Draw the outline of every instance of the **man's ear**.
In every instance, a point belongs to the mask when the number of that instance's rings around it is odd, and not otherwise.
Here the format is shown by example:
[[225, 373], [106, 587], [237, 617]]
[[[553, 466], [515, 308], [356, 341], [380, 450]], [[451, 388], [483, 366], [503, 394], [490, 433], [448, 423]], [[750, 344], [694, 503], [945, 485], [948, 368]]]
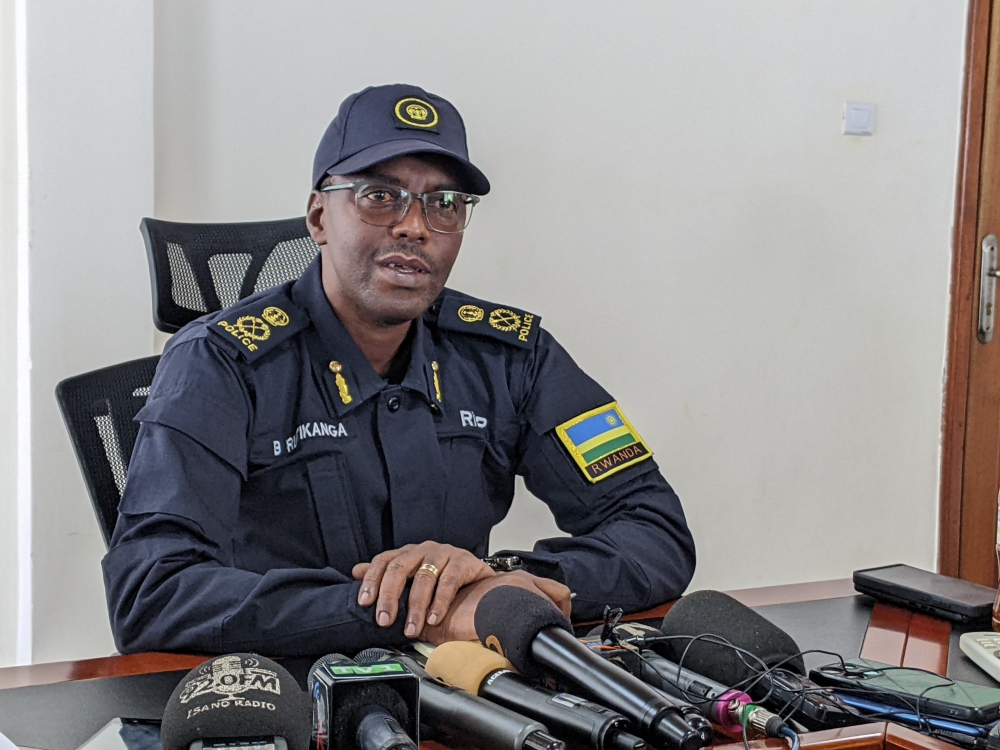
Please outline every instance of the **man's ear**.
[[323, 194], [318, 191], [313, 190], [310, 194], [307, 204], [307, 210], [305, 218], [307, 227], [311, 237], [316, 244], [322, 246], [327, 243], [325, 205], [324, 206]]

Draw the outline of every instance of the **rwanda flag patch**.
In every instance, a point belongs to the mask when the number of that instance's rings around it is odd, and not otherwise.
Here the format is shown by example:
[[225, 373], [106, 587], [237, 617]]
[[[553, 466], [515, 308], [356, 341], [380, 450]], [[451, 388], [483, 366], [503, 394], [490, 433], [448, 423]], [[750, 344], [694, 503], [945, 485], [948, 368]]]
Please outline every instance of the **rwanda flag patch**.
[[591, 483], [595, 483], [629, 466], [651, 457], [652, 453], [619, 408], [616, 401], [580, 415], [556, 427], [556, 433], [586, 477]]

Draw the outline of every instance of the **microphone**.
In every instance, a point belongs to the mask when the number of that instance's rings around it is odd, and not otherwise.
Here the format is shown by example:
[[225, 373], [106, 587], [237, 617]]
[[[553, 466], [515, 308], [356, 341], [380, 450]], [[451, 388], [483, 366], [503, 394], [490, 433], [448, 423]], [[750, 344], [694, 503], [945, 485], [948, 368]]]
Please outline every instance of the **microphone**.
[[513, 586], [498, 586], [485, 594], [478, 604], [474, 617], [476, 632], [483, 644], [503, 655], [528, 679], [538, 679], [546, 668], [586, 696], [625, 715], [646, 741], [665, 750], [695, 750], [702, 746], [702, 736], [686, 722], [675, 701], [597, 656], [573, 636], [569, 619], [544, 598], [532, 592]]
[[565, 743], [549, 734], [546, 726], [508, 709], [467, 693], [455, 687], [435, 682], [414, 659], [379, 648], [370, 648], [356, 655], [356, 661], [365, 664], [376, 664], [391, 660], [399, 662], [420, 678], [419, 708], [422, 723], [466, 743], [474, 745], [483, 750], [568, 750]]
[[533, 685], [513, 671], [513, 666], [507, 659], [477, 643], [456, 641], [441, 644], [428, 657], [425, 669], [431, 677], [543, 722], [575, 745], [600, 750], [645, 750], [646, 744], [642, 739], [628, 732], [629, 723], [626, 717], [605, 707], [565, 693], [559, 693]]
[[317, 750], [325, 750], [331, 746], [340, 750], [418, 750], [419, 735], [417, 716], [419, 679], [398, 662], [386, 663], [379, 668], [363, 666], [341, 654], [331, 654], [318, 659], [310, 670], [308, 684], [314, 705], [313, 736]]
[[[676, 602], [664, 618], [659, 631], [667, 638], [656, 649], [664, 656], [676, 662], [681, 662], [698, 673], [707, 675], [726, 685], [735, 685], [753, 678], [761, 671], [760, 662], [733, 650], [733, 645], [753, 654], [768, 668], [779, 666], [803, 677], [806, 671], [799, 647], [788, 634], [754, 611], [731, 597], [718, 591], [699, 591], [685, 596]], [[715, 639], [692, 640], [691, 638], [710, 633]], [[728, 641], [730, 645], [719, 643], [720, 638]]]
[[[606, 658], [621, 661], [623, 666], [645, 682], [693, 704], [708, 720], [713, 721], [731, 733], [741, 733], [744, 721], [747, 726], [772, 738], [782, 738], [781, 730], [787, 726], [781, 717], [753, 703], [749, 695], [742, 691], [730, 689], [721, 683], [698, 674], [671, 661], [648, 649], [663, 638], [662, 633], [653, 627], [637, 623], [622, 623], [612, 628], [613, 642], [637, 647], [643, 651], [642, 655], [624, 648], [600, 653]], [[599, 636], [604, 630], [599, 626], [588, 636]]]
[[161, 728], [162, 750], [201, 750], [208, 748], [251, 750], [309, 750], [309, 699], [285, 668], [266, 658], [251, 653], [238, 653], [217, 657], [205, 662], [189, 672], [176, 687], [165, 706]]
[[727, 686], [747, 686], [745, 691], [769, 708], [779, 713], [792, 709], [796, 720], [811, 730], [841, 727], [864, 722], [860, 715], [837, 698], [831, 690], [822, 688], [804, 677], [805, 665], [798, 646], [788, 634], [751, 609], [725, 594], [715, 591], [700, 591], [685, 596], [674, 605], [664, 618], [660, 630], [665, 638], [651, 645], [655, 651], [670, 660]]

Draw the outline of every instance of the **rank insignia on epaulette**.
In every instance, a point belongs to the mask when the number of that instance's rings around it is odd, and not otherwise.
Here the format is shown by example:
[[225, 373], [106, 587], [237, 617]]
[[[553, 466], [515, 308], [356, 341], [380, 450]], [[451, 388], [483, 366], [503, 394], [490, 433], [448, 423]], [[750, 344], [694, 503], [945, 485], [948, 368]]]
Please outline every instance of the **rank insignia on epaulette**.
[[229, 341], [236, 343], [238, 349], [245, 359], [252, 361], [303, 328], [308, 322], [306, 316], [298, 311], [290, 313], [282, 307], [267, 304], [263, 309], [254, 309], [253, 306], [236, 307], [228, 315], [209, 326], [209, 330]]
[[652, 453], [635, 429], [621, 411], [616, 402], [611, 403], [584, 413], [556, 427], [556, 433], [584, 475], [591, 483], [595, 483], [639, 462], [651, 457]]
[[463, 297], [448, 296], [443, 301], [437, 320], [438, 326], [445, 329], [488, 336], [522, 348], [532, 347], [537, 336], [541, 317], [509, 306], [502, 306]]

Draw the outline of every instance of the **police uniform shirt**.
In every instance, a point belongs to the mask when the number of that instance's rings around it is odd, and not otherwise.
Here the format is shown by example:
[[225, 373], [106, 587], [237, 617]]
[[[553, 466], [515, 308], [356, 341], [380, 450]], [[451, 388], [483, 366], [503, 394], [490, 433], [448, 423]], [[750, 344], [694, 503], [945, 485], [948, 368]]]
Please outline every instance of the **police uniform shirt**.
[[215, 653], [257, 651], [273, 655], [316, 654], [404, 642], [405, 593], [396, 622], [388, 629], [375, 625], [375, 607], [360, 608], [351, 568], [385, 550], [432, 539], [486, 555], [491, 528], [505, 517], [512, 501], [515, 474], [551, 509], [559, 527], [573, 537], [542, 540], [525, 557], [533, 570], [562, 580], [575, 592], [574, 617], [597, 618], [607, 603], [635, 611], [680, 595], [694, 573], [694, 548], [679, 501], [649, 455], [649, 450], [605, 390], [585, 374], [531, 313], [489, 304], [447, 289], [411, 328], [409, 366], [388, 382], [377, 374], [337, 318], [323, 292], [319, 257], [299, 279], [189, 324], [167, 344], [145, 405], [114, 535], [103, 566], [114, 637], [120, 651], [175, 650]]

